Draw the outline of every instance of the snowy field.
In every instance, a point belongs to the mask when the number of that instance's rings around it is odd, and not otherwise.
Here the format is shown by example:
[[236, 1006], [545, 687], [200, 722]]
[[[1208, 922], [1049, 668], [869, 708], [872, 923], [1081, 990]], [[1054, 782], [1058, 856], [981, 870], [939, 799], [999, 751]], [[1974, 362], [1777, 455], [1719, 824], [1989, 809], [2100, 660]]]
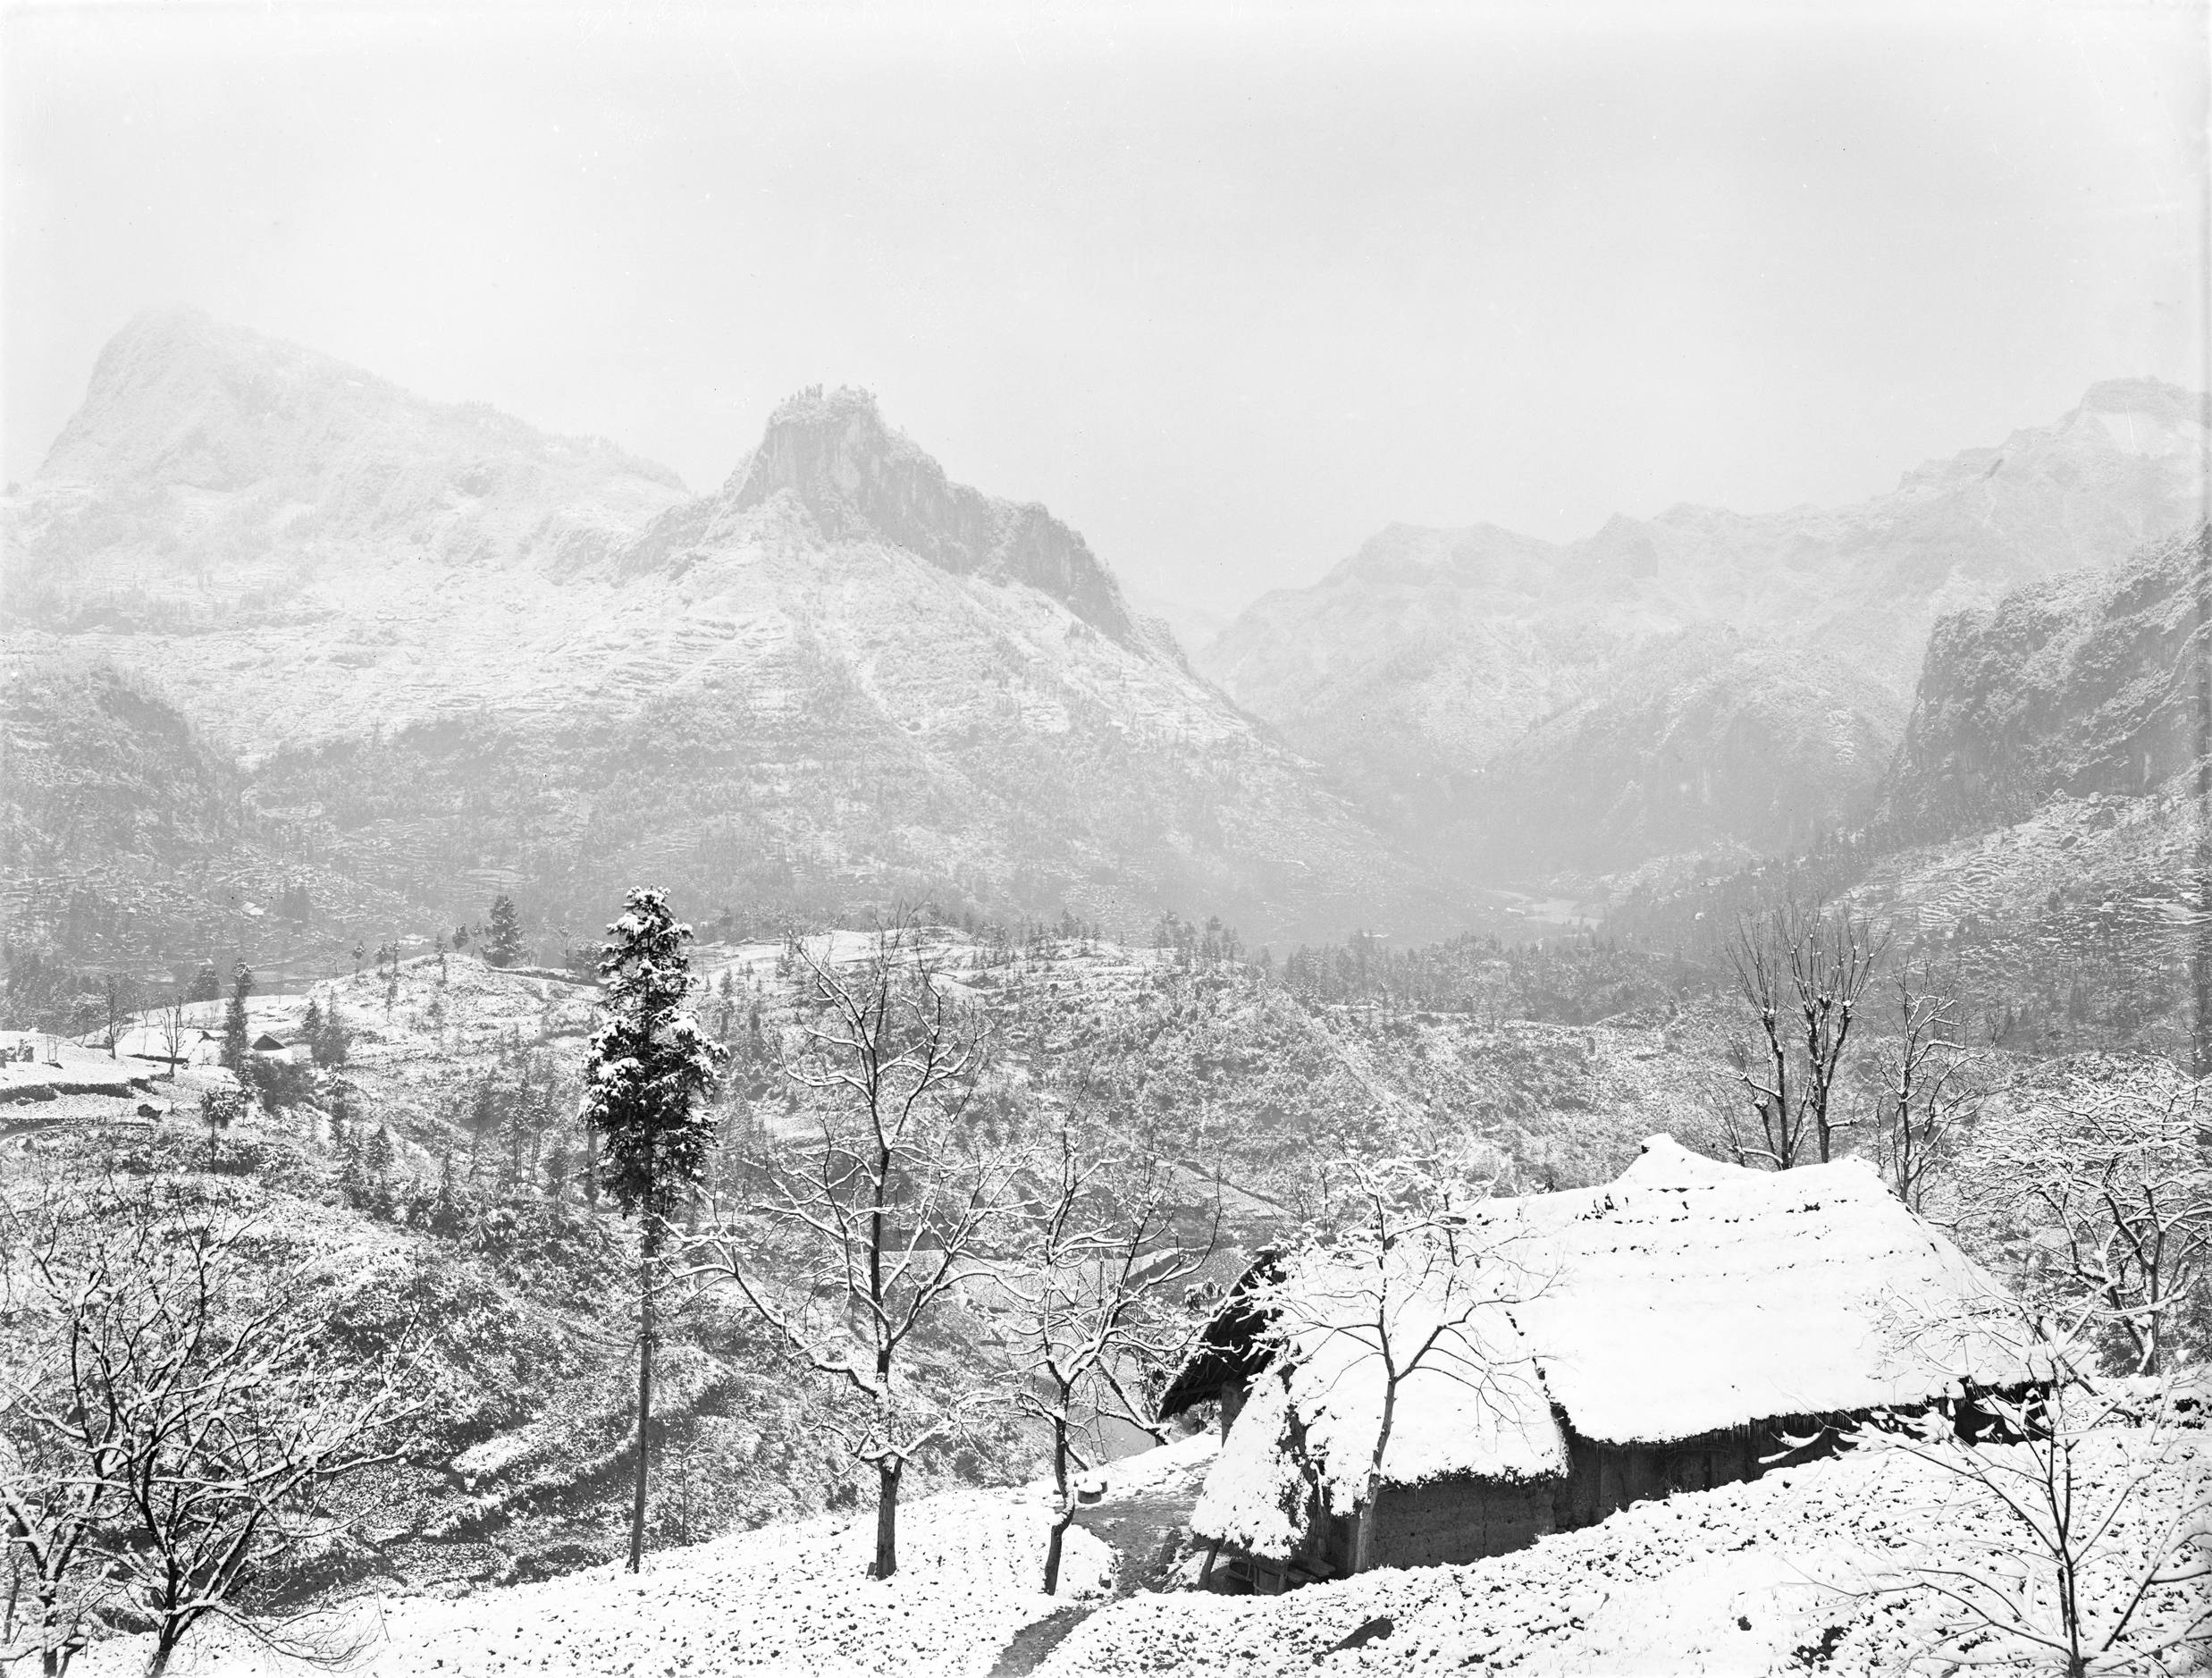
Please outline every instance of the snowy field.
[[[1041, 1678], [1116, 1678], [1171, 1673], [1239, 1678], [1310, 1678], [1316, 1673], [1726, 1674], [1900, 1673], [1942, 1629], [1945, 1615], [1927, 1594], [1870, 1591], [1903, 1565], [1958, 1559], [1994, 1518], [1955, 1482], [1900, 1452], [1881, 1451], [1813, 1464], [1748, 1484], [1644, 1505], [1521, 1552], [1463, 1567], [1384, 1572], [1272, 1598], [1112, 1593], [1114, 1556], [1093, 1533], [1073, 1530], [1059, 1599], [1036, 1589], [1047, 1514], [1041, 1490], [953, 1493], [915, 1502], [902, 1514], [902, 1573], [887, 1587], [867, 1580], [873, 1510], [760, 1530], [655, 1556], [637, 1580], [610, 1567], [455, 1599], [403, 1598], [357, 1615], [350, 1630], [374, 1639], [349, 1670], [379, 1678], [528, 1674], [685, 1678], [744, 1673], [988, 1675], [1020, 1628], [1072, 1603], [1092, 1611], [1036, 1668]], [[310, 1671], [211, 1632], [172, 1669], [181, 1674], [291, 1674]], [[1109, 1496], [1140, 1492], [1203, 1460], [1212, 1443], [1203, 1436], [1112, 1466]], [[94, 1678], [142, 1671], [144, 1641], [118, 1639], [75, 1669]], [[2173, 1463], [2175, 1497], [2212, 1475], [2212, 1446], [2192, 1440]], [[2125, 1434], [2094, 1441], [2092, 1477], [2128, 1446]]]
[[[1048, 1488], [1042, 1482], [1014, 1491], [959, 1491], [913, 1501], [900, 1511], [900, 1571], [887, 1587], [867, 1578], [875, 1538], [872, 1502], [847, 1514], [781, 1525], [652, 1556], [639, 1577], [608, 1565], [530, 1585], [488, 1589], [451, 1600], [421, 1596], [364, 1606], [323, 1632], [331, 1648], [369, 1642], [347, 1670], [369, 1678], [514, 1674], [632, 1675], [635, 1678], [708, 1678], [718, 1674], [987, 1674], [1017, 1630], [1074, 1601], [1100, 1601], [1113, 1588], [1116, 1557], [1102, 1540], [1079, 1526], [1067, 1533], [1058, 1595], [1048, 1598], [1039, 1590], [1049, 1517]], [[183, 1646], [172, 1674], [305, 1674], [323, 1668], [251, 1647], [226, 1629], [212, 1626]], [[1203, 1434], [1105, 1470], [1111, 1496], [1138, 1496], [1210, 1457], [1215, 1441]], [[103, 1644], [72, 1671], [90, 1678], [122, 1678], [143, 1672], [149, 1640], [134, 1637]]]
[[[1873, 1592], [1905, 1568], [1978, 1562], [1972, 1539], [2005, 1531], [1993, 1509], [1953, 1478], [1900, 1451], [1878, 1451], [1809, 1464], [1754, 1482], [1636, 1505], [1594, 1527], [1543, 1539], [1528, 1549], [1466, 1566], [1379, 1572], [1274, 1598], [1154, 1596], [1118, 1602], [1087, 1620], [1038, 1669], [1040, 1678], [1113, 1678], [1171, 1671], [1230, 1678], [1311, 1678], [1316, 1671], [1402, 1674], [1509, 1670], [1518, 1674], [1899, 1674], [1960, 1617], [1925, 1591]], [[2212, 1471], [2212, 1443], [2196, 1439], [2175, 1453], [2160, 1495], [2165, 1507], [2202, 1499]], [[2141, 1436], [2118, 1432], [2096, 1438], [2084, 1463], [2092, 1481], [2109, 1477], [2122, 1452], [2140, 1447]], [[2132, 1556], [2123, 1530], [2116, 1566], [2098, 1572], [2098, 1615], [2109, 1613]], [[2166, 1623], [2204, 1613], [2208, 1599], [2202, 1581], [2171, 1593], [2161, 1609]], [[2212, 1648], [2199, 1644], [2195, 1665], [2178, 1660], [2172, 1670], [2204, 1670]], [[1358, 1647], [1338, 1647], [1365, 1628]]]

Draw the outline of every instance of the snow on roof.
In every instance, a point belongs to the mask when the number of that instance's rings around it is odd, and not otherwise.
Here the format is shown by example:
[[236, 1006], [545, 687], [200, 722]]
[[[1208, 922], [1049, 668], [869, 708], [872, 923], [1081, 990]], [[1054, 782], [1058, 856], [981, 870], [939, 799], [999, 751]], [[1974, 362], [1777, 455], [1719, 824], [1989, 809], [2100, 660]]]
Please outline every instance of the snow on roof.
[[[1402, 1303], [1392, 1344], [1413, 1345], [1442, 1317], [1442, 1336], [1429, 1360], [1400, 1382], [1383, 1469], [1386, 1483], [1407, 1484], [1449, 1475], [1530, 1480], [1568, 1471], [1558, 1413], [1587, 1439], [1656, 1445], [1760, 1421], [1917, 1404], [1957, 1390], [1960, 1380], [2004, 1387], [2032, 1379], [2005, 1293], [1948, 1240], [1915, 1217], [1855, 1159], [1777, 1174], [1716, 1163], [1660, 1135], [1612, 1185], [1491, 1202], [1476, 1217], [1472, 1244], [1493, 1270], [1503, 1253], [1508, 1282], [1471, 1311], [1431, 1286]], [[1329, 1311], [1357, 1291], [1325, 1261], [1307, 1260], [1283, 1284], [1274, 1330], [1289, 1350], [1259, 1379], [1231, 1430], [1192, 1522], [1196, 1531], [1266, 1555], [1289, 1555], [1307, 1483], [1339, 1514], [1358, 1501], [1379, 1424], [1384, 1380], [1375, 1333], [1329, 1329]]]
[[2021, 1352], [2003, 1291], [1943, 1235], [1918, 1219], [1856, 1159], [1773, 1174], [1702, 1161], [1670, 1142], [1653, 1145], [1612, 1185], [1500, 1202], [1492, 1210], [1535, 1236], [1551, 1280], [1515, 1313], [1554, 1398], [1584, 1437], [1613, 1443], [1664, 1442], [1768, 1419], [1926, 1402], [1969, 1378], [1981, 1385], [2010, 1385], [2034, 1378]]
[[1717, 1161], [1686, 1149], [1669, 1134], [1661, 1133], [1644, 1141], [1637, 1159], [1616, 1179], [1617, 1183], [1675, 1187], [1737, 1181], [1756, 1175], [1745, 1168]]
[[[1385, 1483], [1409, 1485], [1455, 1473], [1520, 1480], [1565, 1472], [1566, 1447], [1528, 1348], [1503, 1303], [1447, 1302], [1433, 1286], [1391, 1303], [1390, 1351], [1403, 1372], [1398, 1381], [1382, 1471]], [[1306, 1429], [1304, 1448], [1330, 1510], [1347, 1514], [1361, 1500], [1388, 1388], [1383, 1337], [1373, 1322], [1356, 1327], [1359, 1314], [1375, 1302], [1339, 1290], [1334, 1299], [1350, 1309], [1298, 1335], [1290, 1387], [1291, 1403]]]
[[1280, 1371], [1270, 1370], [1257, 1379], [1207, 1477], [1190, 1521], [1193, 1533], [1260, 1556], [1285, 1558], [1297, 1547], [1305, 1528], [1308, 1490], [1291, 1447], [1288, 1388]]
[[[1290, 1555], [1307, 1517], [1308, 1485], [1331, 1514], [1351, 1514], [1364, 1498], [1387, 1397], [1392, 1419], [1380, 1471], [1384, 1484], [1410, 1485], [1456, 1474], [1522, 1481], [1566, 1473], [1569, 1454], [1531, 1352], [1514, 1323], [1510, 1303], [1532, 1281], [1527, 1272], [1493, 1252], [1487, 1263], [1436, 1263], [1437, 1245], [1417, 1235], [1400, 1239], [1379, 1269], [1369, 1253], [1308, 1255], [1293, 1265], [1276, 1294], [1275, 1329], [1285, 1350], [1235, 1420], [1193, 1520], [1194, 1531], [1264, 1555]], [[1387, 1370], [1392, 1363], [1401, 1371], [1392, 1394]]]

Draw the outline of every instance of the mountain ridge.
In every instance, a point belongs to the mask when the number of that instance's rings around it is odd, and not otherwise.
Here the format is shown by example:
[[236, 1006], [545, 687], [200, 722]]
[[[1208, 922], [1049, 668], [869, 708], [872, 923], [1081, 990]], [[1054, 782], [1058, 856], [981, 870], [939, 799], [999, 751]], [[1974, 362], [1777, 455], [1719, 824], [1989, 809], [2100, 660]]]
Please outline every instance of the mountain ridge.
[[532, 898], [547, 922], [590, 924], [626, 883], [653, 876], [695, 899], [803, 916], [929, 898], [998, 911], [1140, 925], [1163, 911], [1232, 915], [1255, 937], [1333, 936], [1374, 915], [1453, 931], [1474, 913], [1471, 898], [1400, 855], [1304, 763], [1194, 676], [1165, 627], [1131, 612], [1110, 569], [1045, 509], [955, 485], [861, 392], [806, 392], [779, 406], [719, 490], [697, 497], [611, 449], [573, 451], [501, 417], [502, 453], [482, 444], [475, 410], [430, 404], [327, 358], [189, 316], [134, 324], [52, 476], [9, 502], [9, 662], [152, 668], [179, 712], [237, 757], [260, 805], [289, 813], [287, 832], [383, 897], [460, 913], [494, 880]]
[[[1805, 819], [1771, 820], [1767, 782], [1805, 789], [1817, 821], [1847, 828], [1870, 818], [1878, 775], [1864, 767], [1898, 745], [1930, 628], [1943, 616], [2081, 565], [2113, 565], [2141, 544], [2202, 522], [2212, 468], [2212, 399], [2153, 379], [2101, 381], [2058, 420], [1905, 472], [1893, 493], [1840, 509], [1750, 515], [1681, 502], [1648, 520], [1614, 516], [1588, 536], [1560, 544], [1482, 524], [1447, 529], [1392, 523], [1308, 588], [1275, 591], [1255, 603], [1205, 649], [1199, 667], [1299, 751], [1334, 769], [1376, 818], [1437, 862], [1492, 883], [1629, 868], [1675, 853], [1799, 843]], [[1674, 778], [1691, 696], [1661, 692], [1659, 672], [1678, 660], [1682, 637], [1709, 627], [1733, 630], [1732, 658], [1698, 681], [1734, 680], [1736, 694], [1701, 711], [1716, 728], [1760, 710], [1781, 758], [1769, 765], [1736, 752], [1741, 769], [1655, 823], [1652, 799], [1599, 808], [1588, 751], [1562, 750], [1552, 771], [1531, 760], [1542, 740], [1602, 732], [1608, 775], [1646, 788]], [[1796, 657], [1825, 664], [1790, 717], [1776, 713], [1763, 675]], [[1692, 751], [1717, 760], [1731, 749], [1717, 733]], [[1640, 718], [1620, 708], [1628, 690], [1646, 695]]]

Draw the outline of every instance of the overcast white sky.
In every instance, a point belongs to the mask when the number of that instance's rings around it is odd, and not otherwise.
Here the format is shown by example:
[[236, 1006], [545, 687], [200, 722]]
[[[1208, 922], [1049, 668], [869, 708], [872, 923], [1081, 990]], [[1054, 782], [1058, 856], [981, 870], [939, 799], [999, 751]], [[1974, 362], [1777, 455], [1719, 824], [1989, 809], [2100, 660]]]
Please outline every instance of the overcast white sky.
[[561, 10], [356, 5], [12, 8], [4, 17], [4, 461], [12, 479], [32, 474], [107, 335], [145, 306], [176, 301], [346, 358], [434, 397], [487, 400], [548, 429], [601, 433], [709, 487], [724, 476], [778, 398], [809, 383], [860, 383], [959, 480], [1049, 505], [1139, 586], [1219, 609], [1316, 576], [1387, 520], [1493, 523], [1560, 537], [1686, 499], [1755, 510], [1879, 493], [1913, 463], [2057, 417], [2097, 378], [2139, 374], [2205, 385], [2205, 6], [2201, 4], [1969, 7], [1261, 8]]

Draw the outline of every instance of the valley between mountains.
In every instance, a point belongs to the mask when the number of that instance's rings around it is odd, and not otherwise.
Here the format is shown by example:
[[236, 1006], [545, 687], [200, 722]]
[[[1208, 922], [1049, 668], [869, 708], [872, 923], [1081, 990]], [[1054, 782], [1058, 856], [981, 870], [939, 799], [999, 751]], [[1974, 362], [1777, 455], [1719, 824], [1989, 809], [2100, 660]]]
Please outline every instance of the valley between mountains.
[[[2073, 1301], [2059, 1224], [1996, 1205], [1993, 1183], [2081, 1109], [2201, 1115], [2212, 1065], [2212, 407], [2147, 379], [2096, 384], [2069, 413], [1918, 469], [1861, 506], [1754, 515], [1683, 506], [1558, 544], [1483, 526], [1384, 529], [1311, 588], [1272, 593], [1195, 646], [1146, 611], [1080, 533], [1042, 506], [957, 484], [862, 391], [805, 389], [768, 415], [757, 445], [704, 492], [602, 440], [552, 437], [486, 407], [429, 402], [360, 369], [190, 311], [160, 311], [118, 333], [38, 476], [8, 491], [0, 588], [1, 1213], [105, 1237], [119, 1185], [250, 1229], [271, 1274], [313, 1274], [324, 1328], [366, 1368], [419, 1327], [420, 1432], [240, 1592], [250, 1616], [378, 1614], [374, 1670], [900, 1670], [1136, 1672], [1196, 1648], [1226, 1671], [1420, 1670], [1525, 1655], [1532, 1670], [1613, 1671], [1661, 1657], [1653, 1615], [1719, 1671], [1780, 1672], [1892, 1657], [1926, 1627], [1805, 1589], [1755, 1613], [1807, 1556], [1875, 1556], [1912, 1526], [1927, 1477], [1876, 1459], [1666, 1501], [1467, 1569], [1378, 1570], [1270, 1608], [1183, 1592], [1205, 1567], [1185, 1519], [1211, 1445], [1180, 1424], [1073, 1532], [1060, 1586], [1039, 1589], [1051, 1429], [1012, 1398], [911, 1454], [914, 1566], [873, 1595], [849, 1578], [878, 1483], [764, 1314], [702, 1288], [659, 1320], [652, 1488], [633, 1506], [641, 1245], [579, 1105], [607, 999], [595, 961], [627, 890], [657, 885], [694, 932], [677, 984], [719, 1064], [681, 1218], [813, 1301], [821, 1288], [763, 1209], [792, 1149], [829, 1131], [838, 1092], [804, 1076], [825, 991], [889, 924], [980, 1045], [953, 1109], [963, 1139], [1030, 1148], [1049, 1131], [1155, 1173], [1170, 1230], [1205, 1250], [1171, 1307], [1177, 1356], [1253, 1262], [1330, 1216], [1347, 1161], [1403, 1161], [1503, 1199], [1614, 1182], [1654, 1134], [1744, 1164], [1755, 1019], [1728, 959], [1730, 933], [1790, 902], [1864, 917], [1885, 961], [1835, 1084], [1838, 1150], [1896, 1176], [1894, 1071], [1930, 996], [1964, 1106], [1918, 1210], [2024, 1298]], [[970, 1386], [1013, 1392], [1002, 1253], [910, 1344], [903, 1402], [953, 1407]], [[2185, 1368], [2212, 1346], [2203, 1222], [2167, 1303], [2115, 1314], [2095, 1352], [2120, 1372], [2139, 1318], [2168, 1321]], [[88, 1670], [142, 1664], [146, 1617], [101, 1598]], [[639, 1582], [612, 1573], [631, 1509], [656, 1558]], [[1177, 1358], [1133, 1362], [1132, 1387], [1156, 1404]], [[2090, 1441], [2098, 1475], [2124, 1473], [2120, 1429]], [[2203, 1131], [2162, 1134], [2203, 1182]]]

